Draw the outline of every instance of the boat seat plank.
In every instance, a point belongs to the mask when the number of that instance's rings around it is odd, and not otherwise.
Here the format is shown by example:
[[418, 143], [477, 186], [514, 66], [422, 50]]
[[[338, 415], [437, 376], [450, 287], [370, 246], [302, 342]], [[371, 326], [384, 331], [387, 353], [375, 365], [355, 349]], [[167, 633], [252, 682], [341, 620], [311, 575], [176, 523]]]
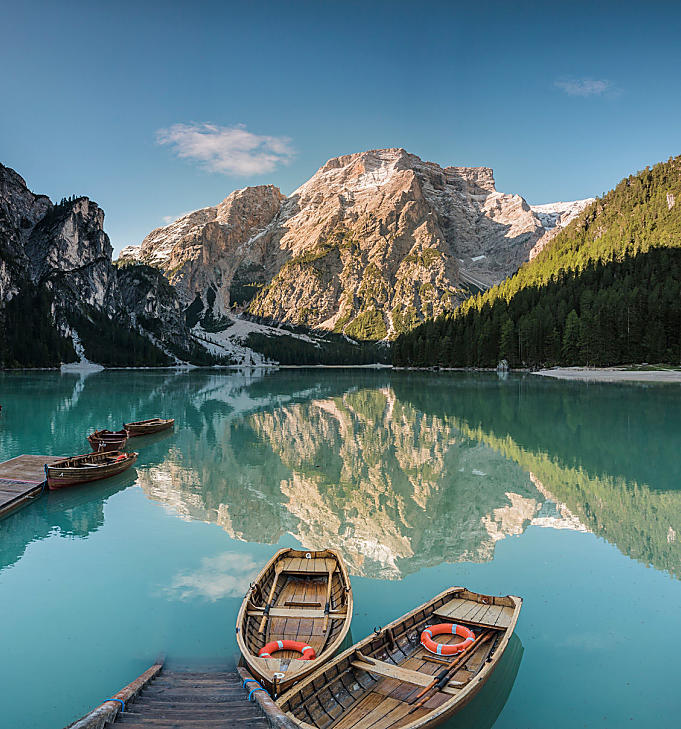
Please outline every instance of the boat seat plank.
[[[495, 605], [487, 605], [467, 600], [462, 602], [456, 599], [438, 608], [434, 615], [450, 621], [461, 621], [473, 623], [484, 627], [499, 628], [508, 627], [513, 612], [512, 608]], [[504, 615], [508, 615], [502, 619], [502, 623], [497, 622], [499, 618]]]
[[[274, 607], [269, 610], [269, 618], [293, 618], [316, 619], [325, 617], [325, 611], [322, 609], [311, 609], [282, 607], [282, 608]], [[264, 613], [264, 608], [249, 608], [247, 614], [250, 616], [262, 616]], [[344, 618], [348, 614], [344, 611], [331, 611], [329, 614], [330, 618]]]
[[428, 675], [423, 673], [367, 657], [368, 658], [354, 660], [350, 663], [354, 667], [375, 674], [403, 681], [423, 687], [429, 685], [433, 679], [432, 675]]
[[319, 558], [308, 559], [291, 557], [281, 560], [282, 567], [282, 571], [286, 573], [309, 574], [327, 574], [331, 565], [327, 563], [333, 562], [335, 568], [335, 560], [331, 560]]
[[514, 612], [512, 608], [508, 607], [503, 607], [501, 613], [497, 619], [495, 625], [499, 628], [506, 628], [510, 625]]
[[478, 623], [483, 622], [484, 615], [488, 612], [490, 605], [488, 604], [480, 603], [478, 607], [473, 611], [468, 614], [467, 620]]
[[470, 602], [462, 598], [454, 598], [437, 609], [438, 614], [445, 616], [449, 616], [455, 609]]

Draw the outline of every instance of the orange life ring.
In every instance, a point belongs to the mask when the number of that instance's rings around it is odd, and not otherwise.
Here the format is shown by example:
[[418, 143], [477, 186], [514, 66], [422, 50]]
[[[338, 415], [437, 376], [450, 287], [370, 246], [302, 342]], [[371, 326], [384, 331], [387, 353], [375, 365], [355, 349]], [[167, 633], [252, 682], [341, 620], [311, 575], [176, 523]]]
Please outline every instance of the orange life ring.
[[270, 657], [271, 653], [283, 650], [291, 650], [300, 652], [302, 655], [302, 660], [312, 660], [316, 658], [315, 650], [310, 646], [300, 641], [286, 640], [280, 640], [267, 643], [259, 652], [259, 657]]
[[[421, 633], [421, 644], [429, 651], [438, 655], [453, 655], [461, 652], [467, 648], [475, 639], [475, 635], [471, 629], [461, 625], [444, 623], [430, 626]], [[432, 639], [434, 635], [455, 634], [465, 639], [455, 645], [450, 645], [437, 643]]]
[[121, 454], [114, 460], [117, 462], [118, 462], [125, 459], [127, 457], [125, 454]]

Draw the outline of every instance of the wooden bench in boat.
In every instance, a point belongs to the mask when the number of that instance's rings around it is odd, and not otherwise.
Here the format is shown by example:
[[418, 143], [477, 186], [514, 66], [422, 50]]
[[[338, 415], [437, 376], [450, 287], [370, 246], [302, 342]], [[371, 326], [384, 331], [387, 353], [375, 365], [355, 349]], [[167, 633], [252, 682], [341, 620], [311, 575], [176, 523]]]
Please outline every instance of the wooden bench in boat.
[[435, 615], [449, 621], [459, 621], [483, 627], [504, 630], [509, 626], [514, 613], [513, 608], [499, 605], [480, 603], [463, 598], [454, 598], [436, 610]]
[[336, 568], [336, 560], [325, 558], [298, 558], [293, 557], [281, 559], [281, 571], [290, 574], [302, 574], [307, 575], [317, 573], [321, 575], [327, 575], [331, 568], [334, 572]]
[[[351, 665], [356, 668], [388, 678], [395, 679], [423, 687], [431, 685], [435, 676], [417, 671], [404, 668], [400, 666], [375, 659], [372, 657], [357, 654], [357, 659], [351, 661]], [[454, 681], [450, 681], [442, 692], [447, 693], [453, 693], [452, 689], [465, 685], [464, 682]]]
[[[270, 618], [324, 618], [326, 614], [323, 609], [297, 609], [286, 607], [271, 607], [268, 614]], [[263, 616], [265, 613], [265, 609], [260, 607], [249, 607], [247, 614], [250, 616]], [[346, 611], [330, 611], [328, 614], [330, 619], [337, 618], [343, 618], [347, 616]]]

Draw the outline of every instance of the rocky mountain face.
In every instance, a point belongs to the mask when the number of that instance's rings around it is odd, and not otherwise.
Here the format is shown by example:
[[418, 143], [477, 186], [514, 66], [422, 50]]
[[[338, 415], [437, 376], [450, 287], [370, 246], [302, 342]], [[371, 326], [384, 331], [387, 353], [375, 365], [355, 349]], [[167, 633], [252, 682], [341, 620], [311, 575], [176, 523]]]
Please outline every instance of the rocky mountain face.
[[359, 339], [380, 339], [398, 334], [421, 320], [451, 309], [471, 294], [503, 280], [528, 259], [532, 250], [569, 222], [589, 201], [532, 207], [519, 195], [497, 192], [491, 168], [441, 167], [400, 149], [382, 149], [331, 159], [308, 181], [287, 198], [270, 184], [236, 191], [217, 206], [196, 211], [150, 233], [139, 247], [127, 247], [120, 260], [146, 263], [162, 270], [186, 306], [192, 305], [212, 323], [225, 317], [231, 307], [264, 320], [335, 331]]
[[[197, 347], [184, 321], [182, 306], [174, 290], [158, 270], [140, 266], [118, 269], [112, 262], [112, 246], [104, 228], [104, 211], [87, 197], [78, 197], [53, 205], [47, 196], [33, 194], [15, 170], [0, 165], [0, 317], [3, 321], [3, 335], [0, 339], [0, 360], [11, 365], [42, 366], [59, 363], [66, 350], [61, 343], [69, 341], [70, 354], [111, 364], [167, 364], [177, 357], [188, 359]], [[43, 332], [51, 329], [49, 347], [31, 339], [40, 339], [32, 330]], [[112, 343], [108, 353], [102, 343]]]
[[54, 294], [57, 308], [67, 317], [70, 310], [86, 305], [110, 315], [117, 315], [122, 310], [122, 301], [117, 284], [116, 270], [112, 264], [112, 245], [103, 229], [104, 213], [98, 205], [86, 197], [80, 197], [72, 201], [51, 207], [32, 229], [24, 248], [28, 261], [28, 274], [32, 282], [43, 285]]
[[27, 274], [29, 263], [25, 250], [25, 246], [31, 232], [35, 226], [53, 207], [48, 197], [34, 194], [28, 189], [24, 180], [13, 170], [0, 164], [0, 302], [8, 301], [17, 294]]

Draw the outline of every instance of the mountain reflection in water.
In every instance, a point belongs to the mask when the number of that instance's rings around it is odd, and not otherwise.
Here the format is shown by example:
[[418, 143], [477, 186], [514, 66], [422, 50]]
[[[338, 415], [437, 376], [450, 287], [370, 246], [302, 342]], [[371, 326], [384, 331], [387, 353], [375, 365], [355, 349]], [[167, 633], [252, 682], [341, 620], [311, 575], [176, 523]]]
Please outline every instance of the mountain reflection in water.
[[340, 548], [353, 574], [391, 579], [443, 562], [491, 560], [495, 542], [506, 536], [520, 534], [531, 524], [583, 529], [579, 521], [532, 476], [490, 446], [464, 433], [452, 420], [425, 413], [398, 398], [391, 386], [351, 389], [336, 397], [316, 398], [206, 425], [214, 437], [198, 437], [192, 432], [179, 433], [165, 462], [140, 473], [139, 480], [147, 495], [174, 508], [180, 515], [220, 523], [233, 538], [274, 543], [288, 532], [308, 548]]
[[[521, 533], [530, 525], [591, 531], [617, 546], [624, 554], [677, 576], [681, 575], [681, 462], [677, 455], [681, 431], [677, 388], [594, 385], [512, 376], [504, 381], [488, 375], [456, 375], [362, 370], [258, 372], [253, 370], [233, 375], [203, 371], [180, 373], [99, 373], [83, 378], [36, 374], [3, 376], [6, 410], [12, 411], [14, 391], [23, 417], [0, 422], [0, 445], [5, 458], [20, 452], [69, 453], [84, 446], [84, 428], [119, 427], [123, 419], [168, 412], [177, 418], [176, 432], [135, 444], [143, 451], [135, 477], [148, 496], [183, 517], [217, 523], [236, 539], [273, 545], [288, 533], [308, 548], [340, 548], [353, 574], [392, 579], [444, 562], [492, 560], [496, 541]], [[0, 521], [5, 549], [3, 563], [14, 562], [28, 543], [56, 528], [65, 534], [86, 533], [101, 521], [108, 487], [102, 483], [60, 498], [81, 500], [88, 507], [49, 511], [52, 497], [14, 520], [12, 531]], [[110, 483], [115, 491], [135, 482], [132, 477]], [[21, 529], [19, 521], [40, 521]]]

